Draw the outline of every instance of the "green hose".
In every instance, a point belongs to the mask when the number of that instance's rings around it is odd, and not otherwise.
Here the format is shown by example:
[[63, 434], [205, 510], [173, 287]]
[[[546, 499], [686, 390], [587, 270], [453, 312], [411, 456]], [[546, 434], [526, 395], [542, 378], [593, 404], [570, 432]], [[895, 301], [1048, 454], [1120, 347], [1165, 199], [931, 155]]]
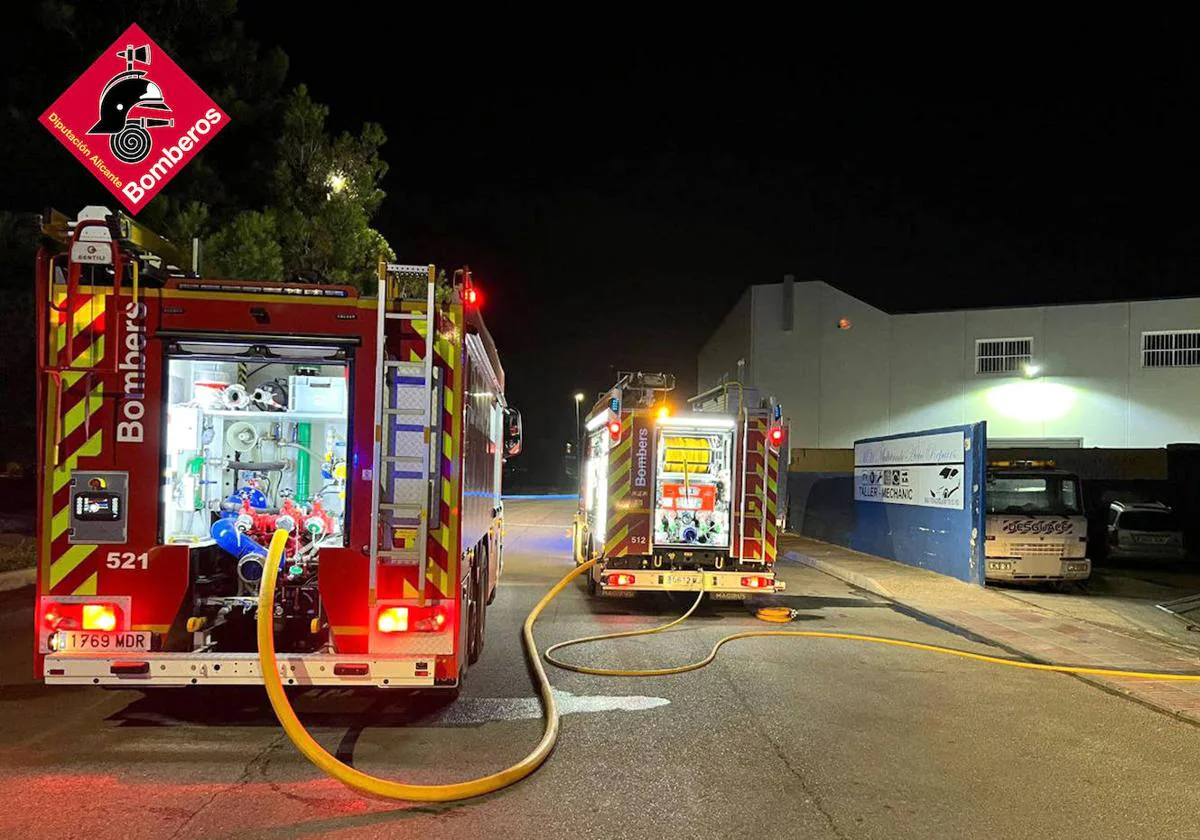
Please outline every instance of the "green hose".
[[311, 442], [311, 428], [308, 422], [297, 423], [297, 462], [296, 497], [300, 503], [307, 502], [309, 495], [310, 458], [308, 448]]

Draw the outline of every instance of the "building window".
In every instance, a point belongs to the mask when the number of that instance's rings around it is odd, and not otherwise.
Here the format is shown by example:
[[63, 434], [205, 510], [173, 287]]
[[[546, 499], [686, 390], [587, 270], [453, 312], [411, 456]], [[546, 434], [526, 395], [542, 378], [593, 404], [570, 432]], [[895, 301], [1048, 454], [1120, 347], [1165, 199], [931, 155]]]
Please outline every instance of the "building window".
[[1032, 358], [1032, 337], [1018, 338], [980, 339], [976, 341], [976, 374], [993, 374], [1022, 373]]
[[1148, 368], [1181, 367], [1193, 367], [1200, 366], [1200, 330], [1178, 330], [1176, 331], [1159, 331], [1142, 333], [1142, 366]]

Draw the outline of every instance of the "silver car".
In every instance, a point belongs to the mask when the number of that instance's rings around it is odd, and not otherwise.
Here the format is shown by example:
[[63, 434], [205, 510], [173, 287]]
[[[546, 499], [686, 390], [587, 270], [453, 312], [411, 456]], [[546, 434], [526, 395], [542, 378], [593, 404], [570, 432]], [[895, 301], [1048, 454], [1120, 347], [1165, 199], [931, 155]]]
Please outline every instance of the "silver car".
[[1168, 506], [1159, 502], [1127, 502], [1117, 501], [1110, 504], [1107, 527], [1107, 554], [1113, 558], [1134, 558], [1182, 560], [1187, 556], [1183, 544], [1182, 524], [1178, 515]]

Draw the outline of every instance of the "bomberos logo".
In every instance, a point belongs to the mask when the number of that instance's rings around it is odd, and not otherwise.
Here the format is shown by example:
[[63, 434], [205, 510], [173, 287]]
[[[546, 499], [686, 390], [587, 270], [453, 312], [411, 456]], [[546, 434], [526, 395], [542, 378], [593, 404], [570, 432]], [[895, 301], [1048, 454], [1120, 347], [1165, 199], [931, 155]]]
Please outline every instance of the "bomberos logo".
[[230, 121], [227, 115], [137, 26], [133, 25], [44, 112], [40, 121], [132, 212], [137, 212]]

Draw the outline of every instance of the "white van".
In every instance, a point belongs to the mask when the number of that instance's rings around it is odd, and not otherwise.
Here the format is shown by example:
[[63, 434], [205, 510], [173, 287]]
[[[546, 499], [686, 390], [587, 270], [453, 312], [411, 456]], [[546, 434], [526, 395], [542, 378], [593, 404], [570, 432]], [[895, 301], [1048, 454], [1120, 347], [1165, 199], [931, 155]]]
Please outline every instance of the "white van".
[[1073, 473], [1053, 468], [1053, 462], [1003, 461], [989, 464], [985, 493], [986, 511], [985, 538], [985, 577], [988, 581], [1031, 582], [1084, 580], [1091, 575], [1091, 562], [1087, 555], [1087, 530], [1079, 478]]

